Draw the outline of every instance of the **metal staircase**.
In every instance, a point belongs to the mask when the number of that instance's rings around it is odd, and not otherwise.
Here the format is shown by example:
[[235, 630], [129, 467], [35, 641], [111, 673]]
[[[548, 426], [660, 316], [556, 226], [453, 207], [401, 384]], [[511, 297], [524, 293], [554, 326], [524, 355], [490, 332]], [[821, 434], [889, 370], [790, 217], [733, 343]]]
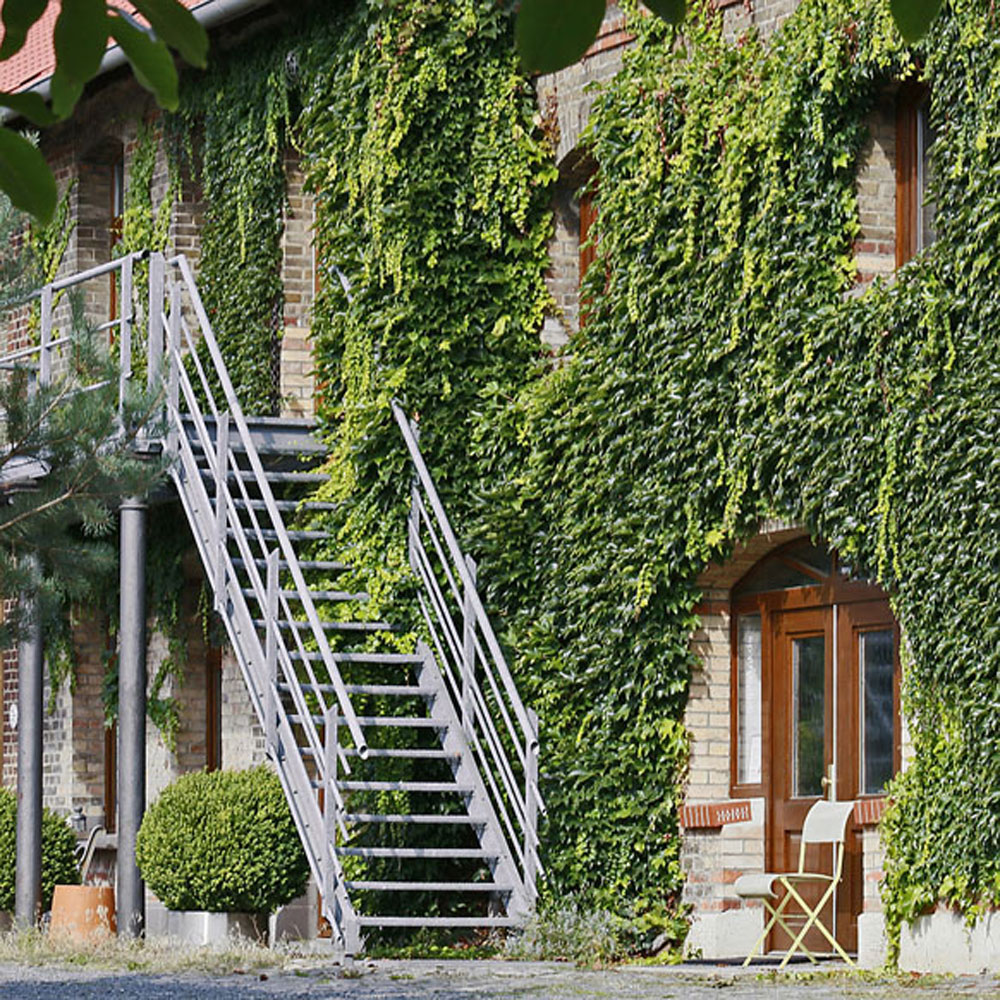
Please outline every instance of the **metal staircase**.
[[410, 564], [418, 581], [427, 641], [404, 653], [390, 641], [394, 625], [364, 617], [366, 596], [337, 585], [350, 566], [329, 556], [334, 542], [321, 527], [325, 504], [307, 498], [321, 481], [322, 449], [295, 422], [248, 420], [241, 410], [186, 259], [150, 255], [149, 378], [162, 377], [166, 398], [164, 444], [172, 460], [171, 473], [229, 637], [321, 893], [322, 906], [336, 942], [350, 955], [362, 949], [365, 929], [377, 927], [502, 927], [520, 923], [534, 908], [537, 872], [538, 732], [536, 716], [523, 706], [475, 587], [475, 564], [461, 551], [420, 453], [415, 429], [398, 405], [393, 410], [413, 468], [412, 506], [408, 524]]
[[[136, 378], [135, 359], [143, 355], [148, 386], [164, 395], [163, 425], [148, 432], [142, 447], [167, 450], [172, 480], [190, 525], [204, 568], [307, 855], [335, 941], [348, 955], [360, 951], [367, 927], [506, 927], [522, 921], [534, 908], [537, 865], [538, 729], [536, 716], [522, 704], [475, 586], [475, 564], [461, 551], [419, 449], [415, 427], [397, 404], [393, 412], [412, 466], [412, 503], [408, 523], [409, 553], [428, 639], [409, 651], [394, 641], [394, 625], [364, 615], [366, 597], [339, 584], [350, 567], [330, 553], [335, 544], [321, 526], [329, 504], [309, 499], [322, 476], [323, 451], [301, 422], [247, 418], [243, 415], [186, 258], [136, 253], [47, 285], [37, 293], [37, 339], [0, 357], [0, 370], [27, 368], [40, 384], [58, 383], [67, 392], [90, 392], [74, 378], [69, 335], [59, 331], [69, 318], [67, 292], [110, 319], [93, 327], [117, 359], [119, 400], [124, 400]], [[137, 308], [138, 263], [148, 262], [148, 300]]]

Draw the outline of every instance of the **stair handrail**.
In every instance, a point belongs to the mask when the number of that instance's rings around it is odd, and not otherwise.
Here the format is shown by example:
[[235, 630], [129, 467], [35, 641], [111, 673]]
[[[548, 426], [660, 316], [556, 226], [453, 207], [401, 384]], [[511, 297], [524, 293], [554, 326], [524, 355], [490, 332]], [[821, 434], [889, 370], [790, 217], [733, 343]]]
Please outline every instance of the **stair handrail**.
[[[477, 679], [475, 669], [464, 670], [460, 683], [453, 677], [439, 637], [433, 633], [430, 610], [422, 595], [420, 602], [445, 669], [459, 698], [462, 717], [472, 715], [482, 731], [486, 746], [497, 765], [500, 778], [524, 833], [524, 847], [514, 844], [525, 872], [525, 880], [533, 893], [534, 874], [539, 868], [537, 860], [537, 812], [546, 810], [537, 781], [537, 760], [539, 740], [537, 716], [524, 705], [477, 589], [474, 563], [462, 550], [419, 447], [416, 425], [411, 422], [399, 401], [391, 401], [392, 413], [404, 440], [415, 472], [409, 534], [411, 565], [430, 598], [433, 614], [445, 630], [444, 638], [458, 664], [471, 660], [481, 665], [524, 775], [523, 793], [488, 707], [487, 697]], [[419, 536], [421, 522], [427, 528], [453, 598], [462, 609], [464, 621], [461, 631], [451, 616]], [[486, 765], [486, 754], [470, 720], [462, 718], [475, 749]], [[495, 803], [510, 833], [510, 819], [498, 790], [493, 786]]]
[[[180, 253], [164, 262], [178, 271], [198, 322], [200, 334], [213, 365], [229, 416], [236, 428], [245, 454], [250, 464], [278, 546], [294, 584], [298, 598], [325, 664], [341, 710], [343, 721], [350, 732], [359, 756], [363, 759], [367, 756], [367, 742], [347, 692], [336, 658], [328, 643], [319, 617], [267, 479], [264, 469], [233, 386], [186, 256]], [[182, 368], [183, 358], [169, 349], [165, 352], [172, 367]], [[205, 379], [205, 392], [216, 415], [221, 412], [210, 391], [210, 387]], [[162, 255], [153, 254], [151, 268], [163, 261]], [[225, 477], [227, 470], [216, 469], [216, 474]], [[160, 340], [151, 336], [151, 354], [154, 341]], [[167, 329], [161, 322], [160, 330]]]

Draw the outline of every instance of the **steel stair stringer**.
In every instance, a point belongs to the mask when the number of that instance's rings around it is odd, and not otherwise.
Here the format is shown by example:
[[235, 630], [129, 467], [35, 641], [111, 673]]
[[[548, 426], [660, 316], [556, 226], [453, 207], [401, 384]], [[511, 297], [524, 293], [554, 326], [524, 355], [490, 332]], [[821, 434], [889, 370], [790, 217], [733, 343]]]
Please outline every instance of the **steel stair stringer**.
[[424, 658], [418, 673], [419, 683], [438, 692], [432, 703], [431, 716], [447, 723], [442, 742], [445, 750], [451, 750], [461, 754], [460, 763], [455, 775], [457, 783], [469, 783], [474, 788], [468, 800], [468, 814], [486, 820], [479, 833], [480, 846], [496, 854], [496, 864], [493, 872], [494, 882], [514, 886], [505, 909], [513, 924], [528, 918], [534, 909], [534, 900], [529, 895], [519, 874], [507, 840], [503, 835], [501, 825], [474, 757], [453, 700], [449, 694], [442, 674], [431, 650], [425, 643], [419, 643], [416, 651]]
[[[265, 750], [274, 764], [316, 884], [334, 887], [333, 898], [323, 905], [335, 939], [348, 953], [353, 954], [358, 947], [353, 908], [345, 891], [339, 864], [324, 837], [324, 819], [302, 757], [298, 752], [296, 736], [276, 692], [267, 692], [274, 681], [266, 676], [266, 653], [254, 624], [246, 597], [238, 584], [234, 568], [230, 565], [228, 573], [223, 573], [224, 593], [216, 595], [216, 602], [256, 716], [269, 738]], [[217, 516], [200, 475], [195, 454], [186, 435], [179, 435], [170, 474], [191, 528], [202, 563], [210, 580], [219, 579], [213, 553], [213, 539]], [[275, 713], [269, 725], [268, 712]]]

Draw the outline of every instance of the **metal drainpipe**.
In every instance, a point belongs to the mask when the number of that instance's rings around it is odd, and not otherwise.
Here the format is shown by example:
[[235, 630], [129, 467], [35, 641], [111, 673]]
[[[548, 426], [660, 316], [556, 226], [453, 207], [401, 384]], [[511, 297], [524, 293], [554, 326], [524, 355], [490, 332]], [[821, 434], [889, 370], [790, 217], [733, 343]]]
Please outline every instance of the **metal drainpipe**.
[[26, 560], [30, 575], [29, 589], [20, 597], [25, 631], [19, 644], [18, 667], [18, 747], [15, 902], [15, 922], [18, 929], [26, 929], [37, 925], [41, 910], [41, 852], [43, 781], [43, 654], [41, 627], [38, 611], [37, 584], [39, 573], [38, 556], [31, 556]]
[[135, 851], [136, 839], [145, 808], [146, 778], [146, 623], [145, 590], [147, 505], [139, 498], [127, 498], [120, 504], [120, 603], [118, 765], [117, 921], [119, 936], [141, 937], [145, 928], [144, 886], [136, 862]]

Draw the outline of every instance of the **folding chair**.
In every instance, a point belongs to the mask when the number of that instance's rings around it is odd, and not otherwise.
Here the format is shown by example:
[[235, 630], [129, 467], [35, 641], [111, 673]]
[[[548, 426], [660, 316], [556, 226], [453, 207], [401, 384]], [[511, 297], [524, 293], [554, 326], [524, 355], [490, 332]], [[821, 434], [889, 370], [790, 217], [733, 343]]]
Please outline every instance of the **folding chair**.
[[[751, 873], [740, 876], [734, 884], [735, 892], [741, 899], [760, 899], [771, 917], [742, 965], [748, 965], [758, 950], [762, 948], [768, 935], [776, 924], [787, 933], [792, 943], [779, 968], [783, 968], [796, 951], [801, 951], [812, 963], [817, 961], [804, 944], [807, 932], [814, 926], [821, 932], [844, 961], [850, 965], [854, 963], [821, 920], [821, 911], [833, 894], [842, 874], [846, 825], [854, 807], [854, 802], [834, 802], [820, 800], [811, 807], [805, 819], [801, 837], [798, 871], [786, 873]], [[836, 856], [832, 875], [804, 870], [807, 847], [812, 844], [836, 844]], [[793, 901], [801, 908], [806, 920], [796, 935], [786, 923], [786, 907]], [[806, 902], [796, 887], [809, 883], [828, 884], [814, 907]], [[774, 905], [779, 888], [786, 892], [778, 904]]]

